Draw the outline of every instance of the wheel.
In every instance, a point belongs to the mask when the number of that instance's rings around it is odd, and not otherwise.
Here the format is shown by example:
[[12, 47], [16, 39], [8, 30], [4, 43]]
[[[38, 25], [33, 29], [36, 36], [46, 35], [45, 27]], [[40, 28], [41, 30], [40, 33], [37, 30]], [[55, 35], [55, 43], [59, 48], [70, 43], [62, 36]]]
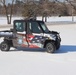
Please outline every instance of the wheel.
[[48, 53], [53, 53], [56, 49], [56, 48], [53, 42], [50, 42], [46, 44], [46, 47], [45, 47]]
[[10, 49], [10, 45], [6, 42], [5, 41], [1, 43], [0, 48], [1, 46], [1, 51], [9, 51]]

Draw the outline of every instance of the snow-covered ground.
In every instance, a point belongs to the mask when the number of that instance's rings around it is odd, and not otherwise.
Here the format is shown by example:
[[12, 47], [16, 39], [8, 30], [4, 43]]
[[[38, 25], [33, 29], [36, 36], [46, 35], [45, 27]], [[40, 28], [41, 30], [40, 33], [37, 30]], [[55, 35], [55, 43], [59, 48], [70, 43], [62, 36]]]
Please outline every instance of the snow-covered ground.
[[[0, 25], [6, 25], [7, 23], [7, 18], [5, 17], [0, 17]], [[15, 20], [22, 19], [22, 17], [13, 17], [11, 23], [13, 24], [14, 19]]]
[[[11, 51], [7, 52], [4, 52], [0, 51], [0, 75], [76, 75], [76, 24], [68, 24], [64, 25], [65, 24], [61, 25], [48, 25], [48, 27], [51, 31], [52, 30], [60, 32], [61, 37], [62, 39], [61, 46], [59, 50], [52, 54], [47, 53], [42, 51], [39, 51], [37, 52], [33, 50], [31, 52], [30, 50], [28, 51], [17, 50], [12, 48]], [[1, 27], [0, 30], [2, 30]], [[2, 41], [1, 39], [0, 42]]]
[[[69, 23], [72, 22], [76, 22], [76, 16], [71, 17], [73, 16], [64, 16], [60, 17], [56, 16], [51, 16], [53, 17], [47, 17], [47, 22], [55, 22], [53, 23], [60, 22], [65, 22]], [[0, 15], [0, 25], [4, 25], [8, 23], [7, 22], [6, 17], [1, 17]], [[13, 25], [13, 21], [19, 19], [23, 19], [23, 17], [13, 17], [12, 19], [12, 23]], [[42, 17], [37, 17], [37, 20], [42, 20]], [[45, 21], [45, 18], [44, 19]]]

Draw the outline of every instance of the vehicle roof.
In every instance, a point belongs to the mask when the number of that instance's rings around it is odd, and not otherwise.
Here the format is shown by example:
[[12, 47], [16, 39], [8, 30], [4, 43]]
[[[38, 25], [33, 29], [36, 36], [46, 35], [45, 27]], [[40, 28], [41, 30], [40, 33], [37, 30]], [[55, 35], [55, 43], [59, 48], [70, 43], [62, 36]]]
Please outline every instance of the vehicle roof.
[[20, 20], [14, 20], [14, 22], [18, 22], [16, 21], [20, 22], [18, 21], [23, 22], [31, 21], [36, 22], [34, 21], [39, 22], [44, 22], [40, 20], [35, 20], [29, 19], [31, 20], [27, 19], [22, 19]]

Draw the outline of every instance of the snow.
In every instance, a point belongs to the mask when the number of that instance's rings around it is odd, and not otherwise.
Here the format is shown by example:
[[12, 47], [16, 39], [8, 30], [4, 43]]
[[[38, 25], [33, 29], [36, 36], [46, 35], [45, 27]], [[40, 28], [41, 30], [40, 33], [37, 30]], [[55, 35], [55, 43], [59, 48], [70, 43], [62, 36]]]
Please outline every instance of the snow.
[[[62, 39], [61, 46], [59, 50], [52, 54], [46, 52], [39, 50], [41, 51], [34, 51], [33, 49], [31, 50], [25, 51], [27, 50], [21, 51], [23, 50], [17, 50], [13, 48], [10, 48], [12, 49], [8, 52], [4, 52], [0, 51], [0, 75], [76, 75], [76, 40], [75, 42], [76, 38], [76, 34], [75, 36], [76, 30], [76, 24], [62, 24], [50, 25], [50, 23], [49, 23], [48, 27], [51, 31], [52, 30], [60, 32], [60, 35]], [[0, 28], [0, 30], [6, 29], [10, 29], [8, 28]], [[1, 38], [0, 43], [2, 40]]]
[[[52, 17], [47, 17], [47, 22], [73, 22], [71, 21], [76, 22], [76, 16], [71, 17], [73, 16], [60, 16], [62, 17], [54, 16], [50, 16]], [[38, 20], [42, 20], [42, 17], [37, 17]], [[44, 19], [45, 19], [45, 18], [44, 17]]]
[[[7, 23], [7, 18], [5, 17], [0, 17], [0, 25], [6, 25]], [[13, 24], [14, 19], [15, 20], [22, 19], [22, 17], [13, 17], [11, 23]]]
[[[73, 16], [64, 16], [60, 17], [56, 16], [50, 16], [52, 17], [47, 17], [47, 22], [55, 22], [53, 23], [60, 22], [67, 22], [67, 23], [71, 22], [76, 22], [76, 16], [71, 17]], [[1, 17], [0, 15], [0, 25], [4, 25], [8, 23], [7, 22], [6, 17]], [[22, 17], [13, 17], [12, 19], [12, 23], [13, 25], [13, 21], [16, 20], [21, 19], [25, 19]], [[42, 17], [37, 17], [37, 20], [42, 20]], [[72, 20], [73, 20], [74, 21], [72, 21]]]

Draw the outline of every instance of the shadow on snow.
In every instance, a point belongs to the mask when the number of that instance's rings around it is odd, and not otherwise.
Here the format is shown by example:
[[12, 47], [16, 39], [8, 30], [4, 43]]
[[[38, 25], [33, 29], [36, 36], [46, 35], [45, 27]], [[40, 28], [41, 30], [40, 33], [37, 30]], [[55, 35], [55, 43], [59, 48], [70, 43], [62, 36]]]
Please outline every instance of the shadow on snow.
[[13, 49], [8, 52], [15, 51], [21, 51], [32, 52], [45, 52], [45, 49], [37, 48], [19, 48], [15, 49], [13, 51]]
[[[60, 49], [56, 51], [55, 50], [55, 54], [58, 53], [56, 54], [61, 53], [74, 52], [76, 52], [76, 46], [74, 45], [61, 45]], [[45, 49], [33, 48], [19, 48], [17, 49], [11, 49], [9, 52], [21, 51], [32, 52], [45, 52], [47, 50]]]
[[76, 52], [76, 46], [74, 45], [61, 45], [60, 49], [57, 51], [55, 52], [58, 53], [63, 53], [72, 52]]

